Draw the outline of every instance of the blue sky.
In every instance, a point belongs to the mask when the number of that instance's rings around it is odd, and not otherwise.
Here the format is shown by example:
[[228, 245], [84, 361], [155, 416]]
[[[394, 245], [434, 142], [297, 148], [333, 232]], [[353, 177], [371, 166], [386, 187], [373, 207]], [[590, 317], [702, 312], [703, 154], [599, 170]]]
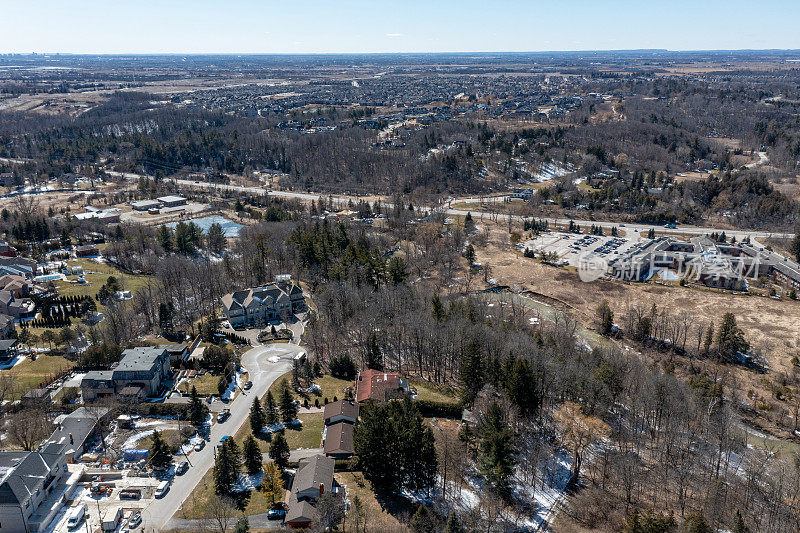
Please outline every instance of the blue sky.
[[674, 50], [800, 48], [800, 0], [774, 0], [768, 3], [736, 0], [560, 0], [459, 0], [406, 0], [400, 1], [366, 0], [260, 0], [0, 0], [0, 53], [58, 52], [71, 53], [309, 53], [596, 50], [647, 48], [664, 48]]

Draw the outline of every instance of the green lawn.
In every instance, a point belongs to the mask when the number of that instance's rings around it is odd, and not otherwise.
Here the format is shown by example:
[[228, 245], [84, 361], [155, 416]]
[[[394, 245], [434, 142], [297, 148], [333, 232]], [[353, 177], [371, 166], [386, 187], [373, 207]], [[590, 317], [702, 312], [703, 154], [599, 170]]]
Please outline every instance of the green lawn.
[[299, 414], [298, 418], [302, 421], [302, 426], [286, 429], [284, 434], [290, 449], [309, 448], [316, 448], [321, 446], [322, 432], [324, 426], [323, 415], [322, 413]]
[[76, 364], [60, 356], [53, 356], [39, 355], [34, 362], [29, 359], [10, 369], [0, 371], [2, 373], [14, 376], [15, 380], [14, 388], [11, 396], [8, 400], [16, 400], [22, 397], [26, 392], [41, 385], [45, 381], [50, 381], [55, 375], [64, 370], [72, 368]]
[[[213, 476], [214, 470], [212, 467], [203, 477], [194, 490], [185, 501], [180, 510], [174, 515], [179, 518], [196, 519], [204, 518], [204, 511], [208, 506], [208, 502], [214, 494], [214, 483]], [[248, 495], [240, 495], [236, 499], [240, 509], [244, 514], [249, 515], [265, 513], [270, 509], [271, 503], [262, 492], [255, 490]]]
[[459, 402], [459, 395], [457, 390], [451, 387], [443, 385], [439, 385], [432, 383], [420, 378], [413, 377], [408, 380], [417, 393], [417, 400], [422, 400], [455, 404]]
[[198, 395], [205, 395], [218, 394], [217, 385], [220, 377], [209, 372], [205, 374], [183, 382], [179, 387], [180, 392], [189, 393], [193, 386], [196, 388]]
[[[129, 275], [108, 264], [82, 258], [82, 259], [67, 261], [70, 266], [81, 265], [84, 270], [87, 283], [81, 284], [62, 281], [57, 281], [56, 285], [60, 296], [95, 296], [109, 276], [115, 276], [125, 290], [133, 292], [147, 284], [151, 276], [135, 276]], [[72, 280], [77, 280], [78, 276], [68, 276]]]

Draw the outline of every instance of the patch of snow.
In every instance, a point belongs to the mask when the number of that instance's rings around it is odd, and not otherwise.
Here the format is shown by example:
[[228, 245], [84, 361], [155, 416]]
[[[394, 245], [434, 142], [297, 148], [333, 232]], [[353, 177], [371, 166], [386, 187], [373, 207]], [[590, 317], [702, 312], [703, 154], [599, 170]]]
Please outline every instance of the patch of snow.
[[251, 491], [257, 489], [261, 484], [263, 477], [263, 472], [260, 472], [253, 475], [241, 474], [233, 485], [232, 492], [237, 493]]

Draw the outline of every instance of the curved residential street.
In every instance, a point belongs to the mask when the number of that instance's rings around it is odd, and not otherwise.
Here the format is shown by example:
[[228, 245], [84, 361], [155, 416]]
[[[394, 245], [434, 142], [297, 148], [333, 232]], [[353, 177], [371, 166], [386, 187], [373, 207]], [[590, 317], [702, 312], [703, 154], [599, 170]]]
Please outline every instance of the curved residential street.
[[242, 356], [242, 366], [249, 374], [249, 378], [253, 383], [253, 387], [247, 391], [243, 391], [227, 406], [231, 411], [231, 416], [224, 423], [211, 425], [210, 439], [200, 452], [193, 451], [189, 456], [191, 467], [185, 475], [174, 477], [169, 492], [161, 499], [156, 499], [142, 511], [143, 522], [142, 531], [162, 531], [170, 520], [203, 477], [214, 464], [214, 449], [224, 435], [234, 435], [247, 420], [253, 397], [261, 397], [277, 379], [292, 368], [292, 360], [300, 354], [305, 353], [305, 349], [295, 344], [280, 343], [253, 347]]

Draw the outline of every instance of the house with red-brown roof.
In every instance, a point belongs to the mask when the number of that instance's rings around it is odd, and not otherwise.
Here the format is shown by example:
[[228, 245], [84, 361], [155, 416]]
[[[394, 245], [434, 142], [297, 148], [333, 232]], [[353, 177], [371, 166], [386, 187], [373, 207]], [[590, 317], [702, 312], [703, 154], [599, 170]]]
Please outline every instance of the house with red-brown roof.
[[363, 402], [367, 401], [382, 402], [397, 398], [401, 398], [410, 392], [410, 390], [407, 380], [394, 372], [388, 372], [369, 369], [359, 373], [356, 382], [356, 402]]

